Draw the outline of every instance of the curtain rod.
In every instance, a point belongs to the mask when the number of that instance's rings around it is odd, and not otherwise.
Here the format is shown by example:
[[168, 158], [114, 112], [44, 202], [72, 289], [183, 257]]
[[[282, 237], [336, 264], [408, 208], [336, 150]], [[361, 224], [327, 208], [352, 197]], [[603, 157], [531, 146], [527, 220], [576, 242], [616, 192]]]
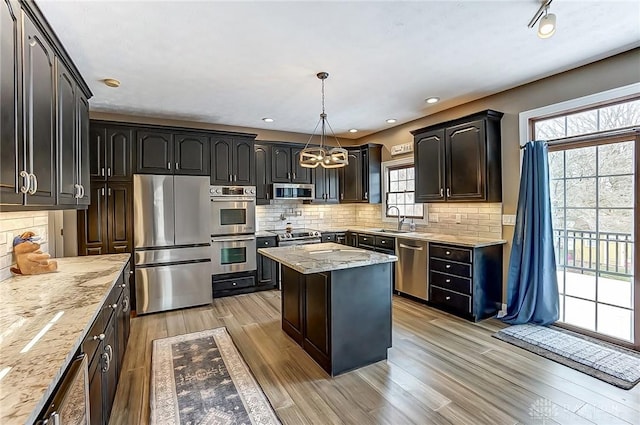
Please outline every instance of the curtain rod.
[[[640, 127], [628, 127], [628, 128], [616, 130], [594, 133], [563, 138], [550, 139], [545, 142], [549, 145], [562, 144], [568, 144], [586, 142], [606, 138], [628, 135], [636, 135], [640, 134]], [[526, 145], [520, 145], [520, 149], [523, 149], [527, 146]]]

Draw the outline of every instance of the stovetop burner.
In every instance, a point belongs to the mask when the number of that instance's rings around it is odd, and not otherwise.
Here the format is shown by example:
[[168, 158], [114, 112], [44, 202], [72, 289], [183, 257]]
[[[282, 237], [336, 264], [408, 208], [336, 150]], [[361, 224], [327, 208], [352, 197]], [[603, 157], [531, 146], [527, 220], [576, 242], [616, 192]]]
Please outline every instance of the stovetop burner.
[[283, 240], [292, 240], [305, 239], [320, 238], [321, 234], [319, 231], [308, 229], [292, 229], [289, 231], [280, 231], [274, 232], [277, 234], [278, 240], [282, 241]]

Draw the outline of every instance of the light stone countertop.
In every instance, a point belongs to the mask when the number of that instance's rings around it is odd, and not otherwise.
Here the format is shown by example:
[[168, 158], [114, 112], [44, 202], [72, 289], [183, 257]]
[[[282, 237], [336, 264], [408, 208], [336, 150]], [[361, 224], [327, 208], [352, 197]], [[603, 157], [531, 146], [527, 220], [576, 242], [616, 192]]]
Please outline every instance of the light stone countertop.
[[34, 422], [86, 336], [99, 311], [129, 259], [130, 254], [114, 254], [110, 255], [58, 258], [58, 272], [31, 276], [15, 276], [0, 283], [0, 298], [2, 305], [0, 312], [0, 422], [4, 425], [30, 423]]
[[273, 237], [277, 236], [276, 233], [275, 233], [271, 231], [262, 230], [260, 231], [256, 231], [255, 236], [258, 237]]
[[432, 242], [437, 242], [474, 248], [506, 244], [508, 241], [501, 239], [490, 239], [451, 235], [434, 233], [418, 232], [406, 232], [399, 233], [391, 231], [382, 233], [381, 228], [375, 228], [357, 227], [349, 226], [347, 231], [365, 233], [390, 237], [411, 239]]
[[309, 274], [360, 267], [397, 261], [397, 256], [384, 254], [334, 243], [321, 243], [314, 244], [257, 249], [259, 253], [303, 274]]

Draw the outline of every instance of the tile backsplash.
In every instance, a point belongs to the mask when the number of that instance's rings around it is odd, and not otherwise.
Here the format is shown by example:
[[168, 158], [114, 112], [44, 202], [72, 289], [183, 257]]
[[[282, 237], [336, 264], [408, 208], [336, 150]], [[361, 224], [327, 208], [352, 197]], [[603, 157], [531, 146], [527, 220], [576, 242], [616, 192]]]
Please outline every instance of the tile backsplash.
[[[272, 201], [272, 205], [262, 206], [257, 206], [256, 210], [258, 230], [280, 230], [285, 228], [287, 222], [291, 222], [294, 227], [307, 227], [313, 229], [339, 228], [351, 226], [364, 227], [393, 227], [395, 222], [382, 222], [382, 204], [353, 204], [331, 205], [304, 204], [294, 201]], [[417, 225], [415, 230], [426, 232], [485, 238], [502, 239], [502, 203], [441, 203], [439, 204], [427, 204], [429, 221], [427, 225]], [[403, 227], [408, 230], [408, 223]], [[286, 218], [282, 221], [281, 214]]]
[[48, 252], [48, 244], [47, 240], [48, 234], [48, 211], [34, 211], [32, 212], [4, 212], [0, 213], [0, 281], [4, 280], [12, 276], [9, 268], [15, 263], [15, 259], [13, 255], [13, 238], [28, 230], [33, 231], [36, 235], [40, 237], [41, 249], [44, 252]]

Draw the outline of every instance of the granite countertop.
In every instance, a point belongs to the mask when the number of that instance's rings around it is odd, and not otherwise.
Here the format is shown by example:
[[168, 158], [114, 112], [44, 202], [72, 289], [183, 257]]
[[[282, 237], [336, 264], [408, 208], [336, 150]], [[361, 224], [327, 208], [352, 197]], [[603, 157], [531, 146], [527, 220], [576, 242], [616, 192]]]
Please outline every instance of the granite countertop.
[[359, 232], [377, 235], [381, 235], [390, 237], [411, 239], [432, 242], [437, 242], [475, 248], [496, 245], [506, 244], [508, 241], [501, 239], [491, 239], [471, 237], [432, 233], [418, 232], [409, 232], [397, 233], [393, 231], [387, 232], [382, 232], [380, 228], [349, 227], [349, 231], [355, 232]]
[[0, 283], [0, 297], [2, 304], [0, 311], [0, 424], [21, 424], [34, 422], [84, 339], [103, 304], [129, 259], [130, 254], [115, 254], [111, 255], [57, 258], [58, 272], [31, 276], [15, 276]]
[[334, 243], [321, 243], [319, 244], [297, 245], [285, 247], [263, 248], [258, 249], [259, 253], [303, 274], [310, 274], [372, 265], [397, 261], [397, 256], [384, 254]]

